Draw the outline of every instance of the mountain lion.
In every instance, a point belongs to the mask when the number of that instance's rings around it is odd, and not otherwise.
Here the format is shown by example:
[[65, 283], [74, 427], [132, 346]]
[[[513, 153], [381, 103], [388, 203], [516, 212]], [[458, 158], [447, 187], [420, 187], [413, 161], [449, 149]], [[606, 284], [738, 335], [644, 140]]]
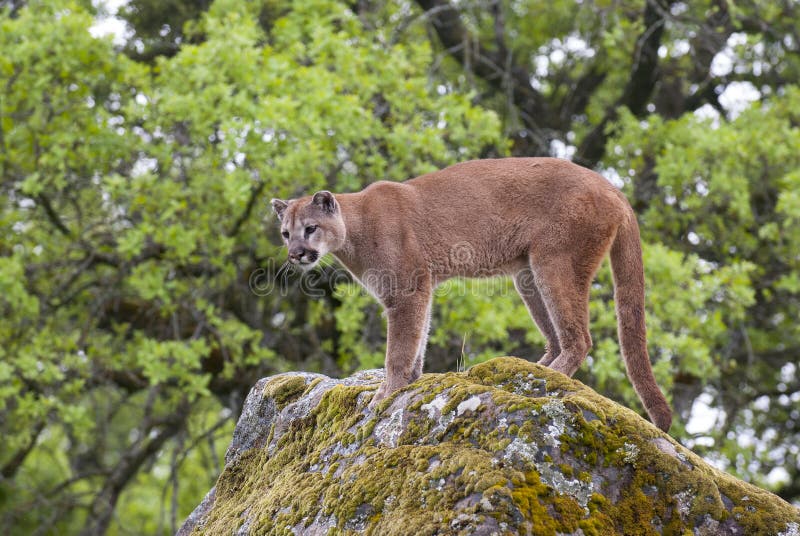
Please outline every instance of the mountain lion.
[[400, 183], [379, 181], [359, 192], [334, 195], [327, 191], [288, 201], [272, 199], [272, 205], [279, 218], [289, 261], [306, 269], [315, 265], [324, 254], [331, 252], [386, 309], [388, 324], [385, 379], [373, 399], [372, 405], [421, 376], [431, 314], [432, 293], [437, 285], [452, 277], [511, 276], [530, 314], [547, 341], [546, 352], [539, 362], [571, 377], [584, 360], [593, 342], [588, 329], [588, 305], [590, 284], [605, 255], [610, 251], [621, 349], [630, 378], [652, 421], [665, 432], [671, 426], [671, 409], [655, 381], [646, 346], [643, 267], [639, 232], [635, 214], [623, 194], [599, 174], [567, 161], [551, 158], [509, 158], [468, 161]]

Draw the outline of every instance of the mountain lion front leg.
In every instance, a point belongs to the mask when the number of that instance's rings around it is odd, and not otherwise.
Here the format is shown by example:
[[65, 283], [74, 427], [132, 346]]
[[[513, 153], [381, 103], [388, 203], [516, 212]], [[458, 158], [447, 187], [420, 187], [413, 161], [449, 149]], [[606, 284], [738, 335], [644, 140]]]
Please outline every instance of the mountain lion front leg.
[[548, 367], [560, 353], [560, 348], [557, 334], [535, 282], [533, 274], [529, 268], [525, 268], [514, 273], [513, 278], [515, 288], [525, 304], [532, 318], [542, 334], [546, 339], [546, 352], [537, 363]]
[[430, 302], [430, 288], [426, 287], [405, 295], [399, 295], [390, 299], [386, 307], [387, 319], [387, 347], [385, 364], [386, 378], [374, 396], [370, 406], [374, 408], [376, 404], [390, 395], [395, 391], [408, 385], [417, 378], [416, 371], [417, 359], [423, 334], [428, 306]]
[[419, 378], [422, 374], [424, 366], [424, 358], [426, 350], [430, 327], [432, 308], [432, 302], [429, 300], [426, 312], [422, 335], [416, 357], [414, 362], [412, 382]]

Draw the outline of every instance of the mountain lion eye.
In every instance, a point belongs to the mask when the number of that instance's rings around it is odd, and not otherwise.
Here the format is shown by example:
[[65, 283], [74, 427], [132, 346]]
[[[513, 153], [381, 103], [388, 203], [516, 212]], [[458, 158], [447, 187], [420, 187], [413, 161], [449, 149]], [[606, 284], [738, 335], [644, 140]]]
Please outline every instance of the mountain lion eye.
[[305, 229], [305, 233], [306, 237], [307, 237], [314, 233], [316, 230], [318, 226], [316, 225], [310, 225], [312, 226], [307, 226]]
[[288, 240], [290, 235], [288, 231], [284, 231], [280, 234], [282, 234], [283, 238]]

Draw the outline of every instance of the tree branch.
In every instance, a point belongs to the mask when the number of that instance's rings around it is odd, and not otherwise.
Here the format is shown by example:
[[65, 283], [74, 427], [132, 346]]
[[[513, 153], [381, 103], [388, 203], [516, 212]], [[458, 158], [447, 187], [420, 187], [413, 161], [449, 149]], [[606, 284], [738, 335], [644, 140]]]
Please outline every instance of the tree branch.
[[567, 125], [571, 123], [574, 116], [584, 113], [590, 99], [596, 90], [606, 79], [607, 73], [600, 71], [596, 64], [578, 80], [574, 85], [573, 89], [564, 98], [559, 108], [559, 119], [562, 124]]
[[24, 462], [28, 455], [36, 445], [39, 436], [45, 426], [44, 421], [39, 421], [35, 426], [31, 432], [28, 443], [14, 454], [11, 458], [0, 470], [0, 474], [3, 479], [12, 479]]
[[618, 109], [625, 105], [634, 115], [641, 115], [658, 81], [658, 51], [664, 31], [665, 21], [670, 6], [675, 0], [647, 0], [643, 16], [645, 28], [638, 40], [628, 81], [621, 95], [599, 123], [584, 139], [577, 152], [576, 161], [587, 166], [594, 166], [602, 157], [608, 137], [607, 126], [618, 117]]
[[37, 199], [44, 209], [49, 220], [56, 228], [60, 233], [67, 237], [71, 237], [72, 234], [55, 211], [52, 206], [49, 200], [45, 195], [41, 193], [37, 195]]
[[244, 211], [237, 219], [228, 233], [229, 238], [230, 237], [236, 236], [240, 230], [242, 225], [248, 220], [257, 200], [264, 189], [266, 184], [264, 181], [260, 181], [257, 186], [253, 187], [251, 190], [250, 196]]
[[106, 533], [119, 495], [124, 487], [138, 471], [142, 464], [158, 452], [168, 440], [180, 431], [188, 410], [188, 404], [183, 404], [183, 407], [170, 417], [156, 434], [152, 437], [152, 428], [142, 436], [152, 438], [137, 445], [123, 456], [93, 500], [87, 522], [81, 532], [82, 536], [101, 536]]
[[[471, 34], [461, 21], [458, 9], [445, 0], [417, 0], [418, 5], [424, 10], [443, 46], [451, 56], [463, 66], [470, 69], [480, 78], [500, 92], [510, 91], [513, 103], [519, 108], [526, 128], [539, 132], [543, 127], [552, 127], [556, 119], [542, 94], [531, 86], [531, 73], [519, 65], [510, 63], [507, 68], [508, 53], [504, 46], [498, 46], [498, 50], [490, 50], [483, 46], [476, 37]], [[547, 153], [548, 147], [538, 147], [539, 152], [543, 154]]]

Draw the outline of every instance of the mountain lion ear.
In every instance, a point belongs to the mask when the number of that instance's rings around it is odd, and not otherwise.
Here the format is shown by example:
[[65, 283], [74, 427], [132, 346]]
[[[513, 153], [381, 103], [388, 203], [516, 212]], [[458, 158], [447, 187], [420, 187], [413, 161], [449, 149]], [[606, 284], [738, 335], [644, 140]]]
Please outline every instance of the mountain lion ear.
[[315, 193], [312, 199], [312, 203], [322, 208], [325, 212], [333, 214], [338, 209], [338, 205], [332, 193], [328, 191], [325, 190]]
[[278, 217], [278, 219], [282, 221], [283, 217], [285, 211], [288, 206], [287, 202], [279, 199], [273, 198], [271, 201], [272, 208]]

